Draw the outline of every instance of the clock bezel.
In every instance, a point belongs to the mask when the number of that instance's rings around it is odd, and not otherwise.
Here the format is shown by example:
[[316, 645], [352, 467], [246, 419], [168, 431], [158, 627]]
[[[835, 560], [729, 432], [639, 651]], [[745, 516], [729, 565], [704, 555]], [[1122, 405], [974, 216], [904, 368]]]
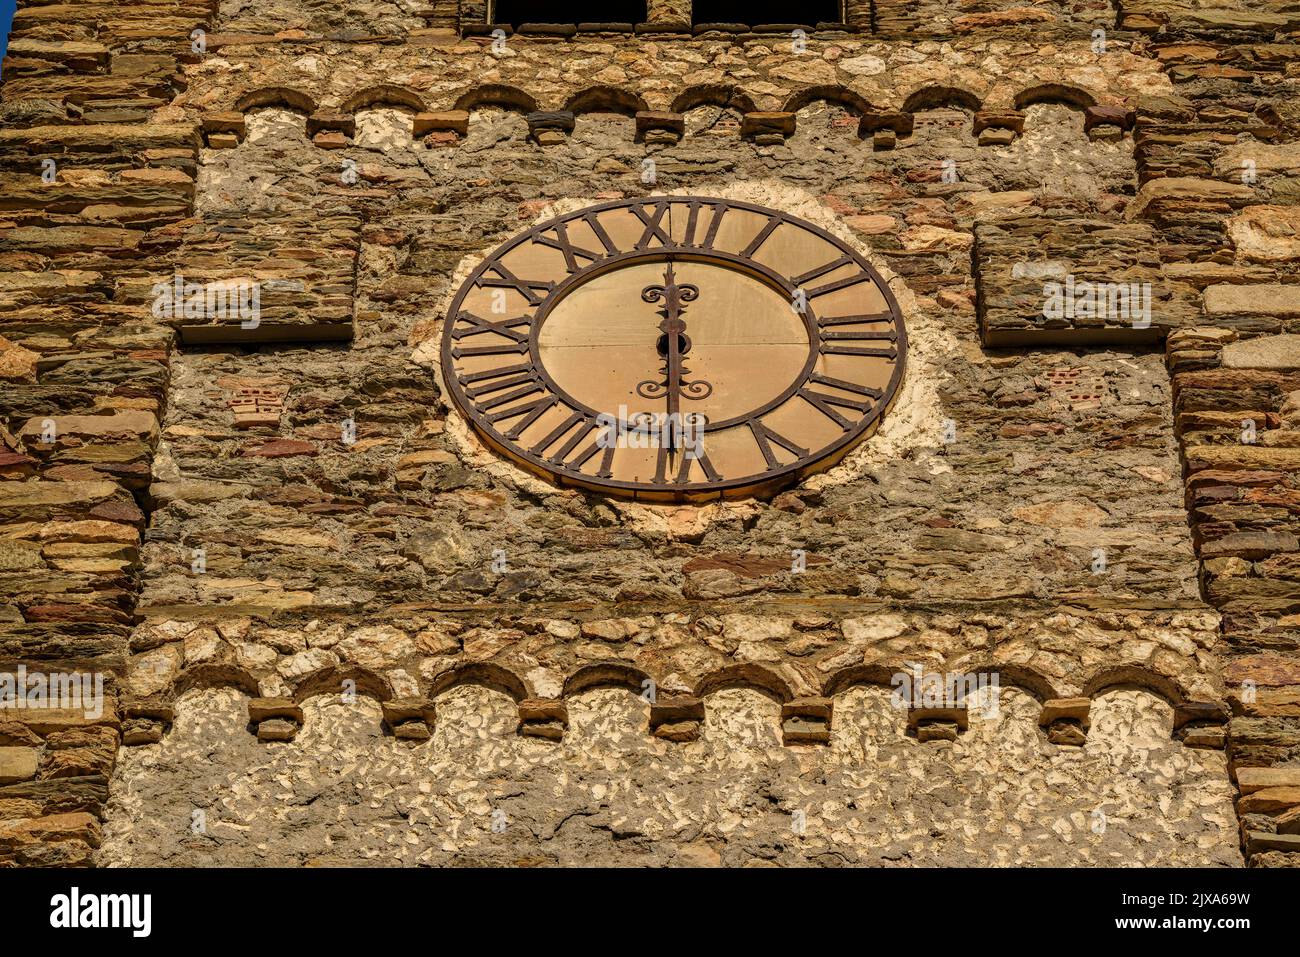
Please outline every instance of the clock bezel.
[[[721, 499], [765, 498], [833, 466], [875, 430], [896, 398], [905, 374], [908, 342], [902, 311], [893, 292], [875, 267], [842, 239], [809, 221], [771, 208], [735, 200], [693, 195], [658, 195], [603, 202], [555, 216], [509, 238], [489, 253], [461, 283], [444, 318], [441, 348], [442, 372], [453, 406], [467, 419], [475, 433], [494, 451], [554, 485], [651, 502], [703, 502]], [[769, 216], [768, 235], [785, 222], [816, 236], [847, 257], [880, 292], [886, 304], [896, 352], [889, 380], [870, 412], [831, 443], [768, 472], [712, 481], [677, 483], [634, 482], [581, 474], [519, 445], [502, 435], [466, 394], [455, 369], [453, 331], [465, 301], [500, 260], [510, 252], [567, 223], [621, 208], [652, 207], [658, 204], [713, 208], [711, 219], [719, 222], [728, 208]], [[647, 262], [689, 261], [737, 270], [792, 298], [798, 288], [790, 278], [748, 256], [694, 245], [639, 246], [606, 255], [569, 273], [562, 281], [549, 283], [529, 322], [527, 361], [548, 391], [574, 410], [596, 413], [574, 399], [555, 382], [538, 355], [538, 339], [546, 317], [570, 293], [597, 276]], [[787, 403], [811, 381], [809, 377], [822, 351], [816, 314], [810, 301], [802, 317], [809, 335], [809, 355], [800, 377], [776, 398], [743, 415], [707, 425], [706, 432], [736, 428]]]

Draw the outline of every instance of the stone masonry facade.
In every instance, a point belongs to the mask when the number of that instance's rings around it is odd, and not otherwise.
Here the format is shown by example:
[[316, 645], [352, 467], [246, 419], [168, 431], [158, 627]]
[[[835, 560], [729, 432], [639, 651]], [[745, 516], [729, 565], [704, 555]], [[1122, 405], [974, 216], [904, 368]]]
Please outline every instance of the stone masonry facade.
[[[0, 864], [21, 866], [423, 864], [1295, 866], [1300, 853], [1300, 13], [1287, 0], [850, 1], [815, 25], [703, 23], [688, 0], [651, 0], [636, 23], [572, 22], [559, 2], [512, 26], [481, 0], [25, 2], [20, 2], [0, 84], [0, 672], [104, 678], [98, 713], [26, 700], [0, 707]], [[910, 341], [907, 378], [878, 432], [830, 470], [770, 499], [654, 507], [551, 486], [484, 448], [446, 398], [437, 346], [451, 295], [483, 254], [546, 217], [607, 200], [667, 193], [728, 197], [784, 210], [824, 228], [869, 258], [899, 300]], [[918, 672], [996, 675], [995, 707], [894, 707], [896, 676]], [[156, 306], [175, 282], [261, 288], [260, 322]], [[1047, 282], [1149, 289], [1141, 316], [1077, 308], [1043, 313]]]

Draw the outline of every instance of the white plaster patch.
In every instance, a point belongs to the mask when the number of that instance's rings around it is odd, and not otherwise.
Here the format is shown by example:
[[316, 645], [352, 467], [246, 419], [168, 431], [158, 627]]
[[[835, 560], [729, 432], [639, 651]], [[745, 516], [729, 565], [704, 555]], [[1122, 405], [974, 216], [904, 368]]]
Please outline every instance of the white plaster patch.
[[409, 151], [413, 149], [413, 120], [409, 111], [385, 107], [376, 107], [359, 110], [355, 116], [356, 128], [353, 140], [355, 146], [389, 152]]

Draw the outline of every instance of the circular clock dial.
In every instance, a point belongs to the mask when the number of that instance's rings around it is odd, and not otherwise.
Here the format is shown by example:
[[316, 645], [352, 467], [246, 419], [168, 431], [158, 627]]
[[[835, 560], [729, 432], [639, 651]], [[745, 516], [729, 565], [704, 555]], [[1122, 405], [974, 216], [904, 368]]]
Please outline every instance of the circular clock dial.
[[773, 210], [728, 200], [693, 197], [648, 197], [593, 206], [541, 224], [507, 242], [476, 268], [455, 296], [443, 330], [443, 367], [452, 399], [490, 446], [558, 483], [653, 501], [694, 500], [769, 494], [833, 463], [872, 430], [896, 393], [904, 368], [906, 335], [897, 303], [878, 273], [853, 251], [820, 228]]

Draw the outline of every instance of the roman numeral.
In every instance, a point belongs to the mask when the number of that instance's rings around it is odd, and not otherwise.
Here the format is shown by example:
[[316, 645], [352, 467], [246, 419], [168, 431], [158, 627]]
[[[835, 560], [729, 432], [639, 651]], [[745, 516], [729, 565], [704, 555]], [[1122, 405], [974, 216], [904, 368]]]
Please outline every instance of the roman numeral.
[[837, 259], [809, 271], [797, 277], [793, 281], [797, 287], [802, 287], [807, 283], [826, 275], [847, 264], [852, 260], [847, 256], [842, 256]]
[[[696, 200], [691, 200], [688, 205], [689, 213], [681, 245], [686, 246], [694, 246], [698, 248], [712, 248], [716, 240], [717, 233], [727, 209], [725, 205], [718, 203], [707, 203]], [[702, 240], [697, 240], [696, 234], [698, 229], [700, 211], [706, 207], [710, 210], [711, 214], [708, 228]]]
[[870, 347], [843, 345], [838, 343], [845, 341], [889, 341], [896, 340], [896, 332], [866, 331], [864, 332], [821, 332], [820, 353], [827, 354], [879, 357], [893, 359], [897, 358], [897, 348], [892, 345], [885, 347]]
[[705, 248], [713, 248], [716, 240], [717, 235], [723, 219], [729, 207], [715, 204], [712, 208], [713, 214], [711, 217], [709, 227], [702, 245]]
[[[845, 398], [832, 394], [824, 393], [813, 390], [805, 386], [796, 393], [833, 421], [844, 431], [849, 431], [853, 426], [853, 422], [839, 413], [834, 407], [854, 409], [860, 412], [866, 412], [870, 407], [870, 403]], [[835, 385], [834, 381], [825, 384]]]
[[[582, 412], [574, 412], [560, 425], [528, 450], [535, 456], [542, 456], [546, 450], [587, 417]], [[578, 434], [585, 435], [585, 431]]]
[[603, 451], [599, 469], [595, 474], [595, 477], [607, 479], [612, 477], [612, 462], [615, 451], [615, 447], [612, 443], [602, 450], [599, 442], [593, 442], [590, 446], [573, 458], [563, 462], [564, 467], [576, 472], [580, 471], [582, 466], [598, 453]]
[[[827, 317], [819, 317], [818, 322], [819, 326], [826, 327], [888, 321], [893, 318], [891, 313], [887, 312], [882, 313]], [[890, 329], [878, 337], [896, 340], [897, 336], [896, 330]]]
[[809, 455], [809, 450], [804, 448], [765, 425], [757, 418], [752, 418], [747, 423], [765, 459], [768, 470], [776, 468], [781, 464], [774, 454], [772, 447], [773, 442], [793, 454], [796, 458], [801, 459]]
[[856, 347], [837, 345], [824, 345], [820, 351], [824, 354], [845, 355], [867, 357], [875, 357], [893, 359], [897, 358], [897, 349], [891, 348]]
[[[472, 399], [477, 400], [482, 396], [535, 381], [536, 377], [535, 371], [529, 362], [461, 376], [458, 377], [467, 396]], [[469, 383], [482, 383], [473, 385]]]
[[882, 390], [814, 372], [809, 378], [810, 381], [829, 386], [877, 400], [881, 399], [885, 395]]
[[[693, 456], [683, 451], [679, 453], [680, 459], [676, 474], [671, 480], [671, 484], [689, 484], [691, 462], [699, 462], [709, 482], [717, 482], [722, 478], [702, 449]], [[664, 445], [660, 445], [657, 452], [655, 476], [652, 480], [654, 484], [670, 484], [667, 474], [670, 456], [669, 449]]]
[[597, 213], [587, 212], [583, 218], [593, 232], [602, 243], [605, 248], [607, 255], [614, 255], [620, 252], [619, 248], [612, 240], [600, 222]]
[[477, 280], [476, 285], [500, 288], [514, 288], [533, 306], [540, 305], [544, 298], [537, 295], [533, 290], [542, 289], [548, 293], [553, 290], [555, 284], [551, 281], [533, 280], [520, 280], [507, 268], [498, 261], [494, 261], [490, 268], [497, 273], [498, 278], [491, 278], [486, 275], [482, 276]]
[[[697, 200], [691, 200], [688, 207], [689, 213], [682, 244], [686, 246], [690, 246], [695, 245], [695, 237], [701, 205]], [[713, 206], [716, 215], [717, 206]]]
[[[808, 300], [866, 281], [872, 281], [872, 277], [867, 272], [859, 270], [858, 274], [834, 281], [806, 292]], [[855, 261], [846, 255], [816, 268], [794, 279], [796, 287], [803, 287], [807, 283], [820, 278]]]
[[516, 326], [531, 324], [532, 317], [527, 315], [515, 318], [496, 321], [486, 320], [464, 310], [457, 317], [457, 321], [470, 323], [470, 328], [454, 328], [451, 336], [458, 341], [464, 337], [489, 333], [494, 333], [512, 339], [516, 342], [523, 342], [528, 338], [527, 333], [514, 331]]
[[496, 355], [526, 355], [530, 349], [527, 340], [508, 345], [469, 347], [465, 348], [458, 346], [452, 348], [450, 352], [453, 357], [457, 359], [469, 356]]
[[573, 245], [569, 238], [564, 224], [560, 222], [553, 227], [555, 238], [547, 237], [544, 232], [536, 234], [535, 241], [541, 245], [560, 250], [564, 256], [568, 273], [574, 273], [580, 268], [576, 257], [581, 257], [592, 262], [601, 260], [605, 256]]
[[505, 439], [516, 440], [550, 408], [557, 404], [558, 400], [553, 395], [546, 395], [530, 403], [505, 410], [486, 417], [493, 425], [521, 415], [525, 416], [508, 431], [504, 434]]
[[517, 331], [515, 327], [530, 324], [533, 318], [526, 316], [493, 322], [479, 317], [466, 311], [459, 314], [456, 320], [470, 323], [470, 328], [453, 328], [452, 338], [458, 342], [465, 337], [491, 333], [512, 340], [512, 344], [500, 344], [488, 346], [453, 347], [450, 351], [453, 357], [459, 359], [465, 356], [526, 354], [529, 348], [528, 341], [528, 333]]
[[753, 256], [776, 229], [782, 224], [783, 220], [778, 217], [770, 217], [765, 225], [750, 243], [742, 252], [741, 256], [747, 258], [752, 258]]
[[632, 212], [645, 224], [646, 230], [636, 244], [635, 250], [647, 249], [652, 238], [657, 238], [664, 247], [672, 245], [670, 237], [666, 235], [660, 225], [665, 214], [668, 210], [669, 204], [665, 202], [653, 204], [654, 214], [652, 219], [643, 206], [639, 205], [631, 207]]
[[[484, 401], [476, 402], [481, 411], [486, 412], [545, 390], [542, 383], [529, 376], [520, 386], [503, 395], [498, 395]], [[520, 413], [516, 411], [486, 416], [488, 420], [494, 422]]]
[[539, 456], [575, 426], [579, 426], [565, 443], [553, 454], [547, 457], [547, 461], [553, 465], [577, 472], [581, 467], [598, 453], [604, 451], [597, 477], [609, 479], [612, 475], [611, 467], [616, 445], [611, 440], [603, 450], [599, 436], [584, 450], [574, 455], [575, 450], [596, 430], [605, 431], [595, 420], [576, 412], [563, 423], [532, 447], [531, 453]]

